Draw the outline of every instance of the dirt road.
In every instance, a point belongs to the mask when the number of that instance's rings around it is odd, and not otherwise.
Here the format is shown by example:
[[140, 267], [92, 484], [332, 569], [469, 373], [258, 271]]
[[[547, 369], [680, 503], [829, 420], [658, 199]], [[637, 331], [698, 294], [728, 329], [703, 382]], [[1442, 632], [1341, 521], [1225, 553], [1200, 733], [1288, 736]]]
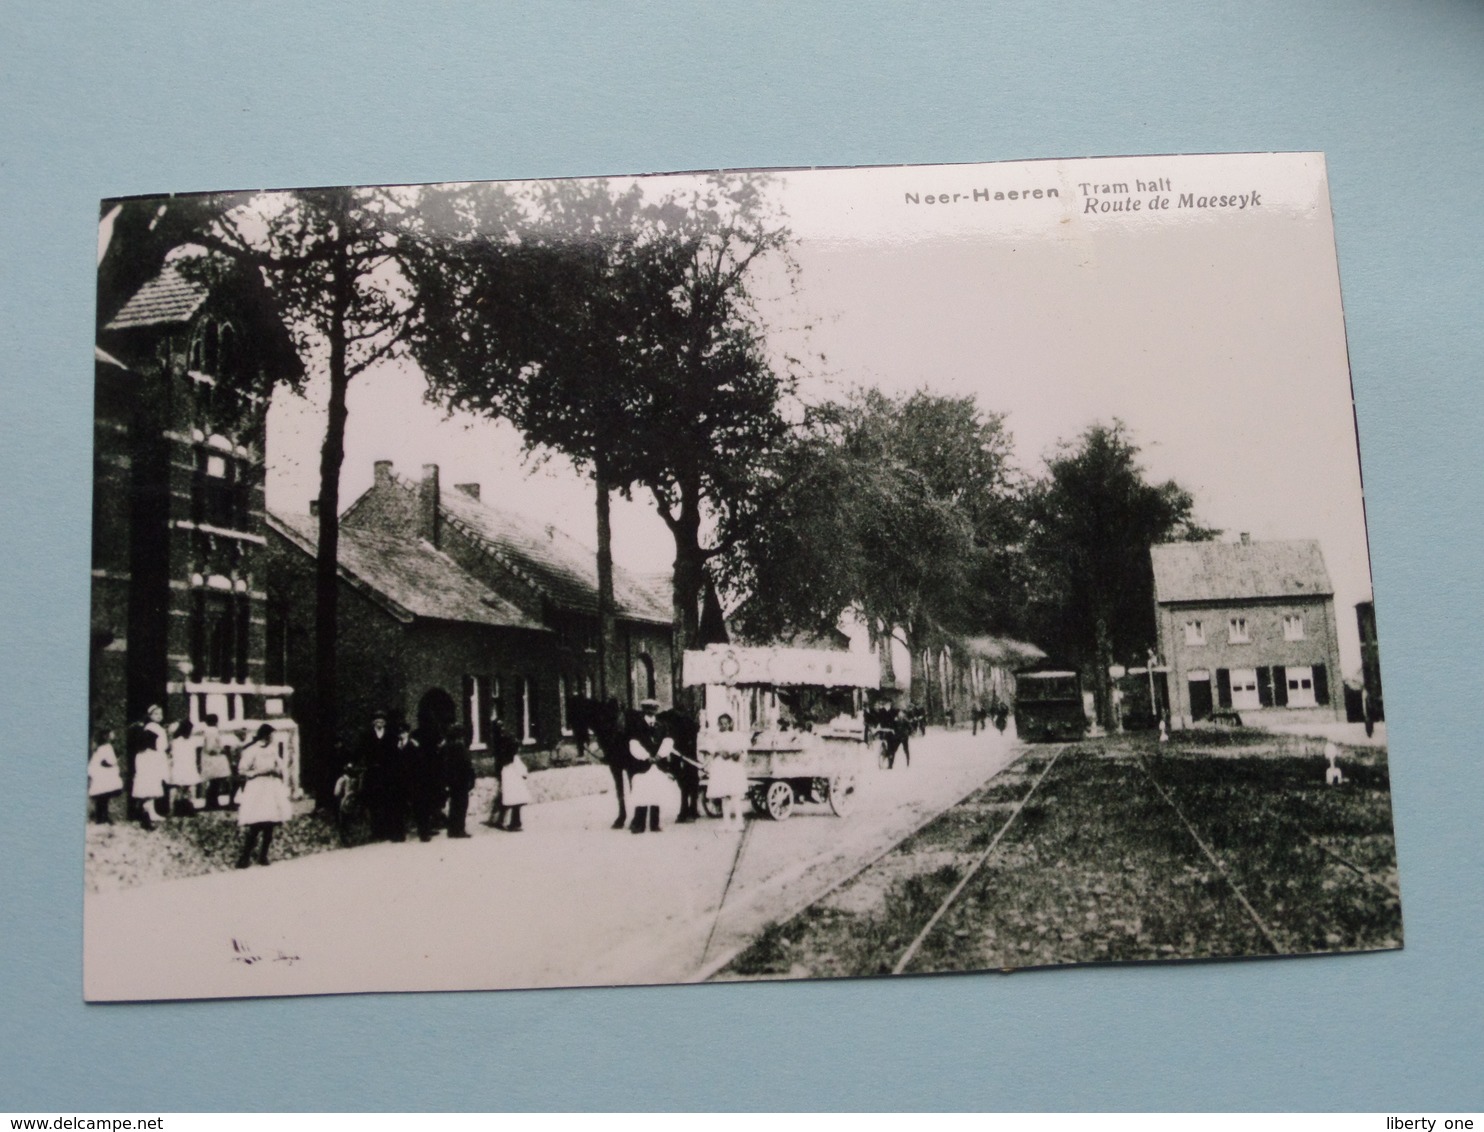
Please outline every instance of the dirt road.
[[[938, 730], [914, 741], [912, 768], [881, 772], [863, 757], [857, 806], [847, 819], [836, 818], [824, 807], [800, 807], [786, 823], [751, 819], [739, 855], [737, 834], [723, 834], [717, 821], [667, 826], [659, 835], [612, 832], [613, 798], [593, 796], [528, 807], [526, 831], [515, 835], [480, 828], [472, 840], [376, 844], [253, 868], [88, 895], [85, 899], [85, 993], [92, 1000], [630, 984], [682, 981], [701, 976], [772, 921], [788, 914], [984, 782], [1015, 759], [1021, 749], [1007, 735]], [[735, 861], [736, 867], [721, 915], [717, 911]]]

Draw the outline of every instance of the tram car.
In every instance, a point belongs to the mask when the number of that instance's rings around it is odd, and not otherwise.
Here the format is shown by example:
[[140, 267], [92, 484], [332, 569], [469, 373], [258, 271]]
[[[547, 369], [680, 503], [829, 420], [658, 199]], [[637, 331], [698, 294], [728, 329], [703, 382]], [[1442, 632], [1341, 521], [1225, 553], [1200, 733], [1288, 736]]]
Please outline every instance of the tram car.
[[[746, 736], [744, 761], [748, 799], [755, 812], [780, 822], [787, 819], [800, 804], [827, 805], [834, 815], [844, 817], [854, 805], [858, 772], [873, 761], [868, 747], [865, 709], [868, 692], [880, 686], [879, 662], [875, 656], [820, 649], [715, 645], [683, 655], [683, 684], [704, 689], [699, 746], [704, 755], [710, 737], [717, 735], [720, 716], [730, 716], [736, 731]], [[707, 813], [720, 815], [709, 799]]]
[[1080, 740], [1087, 734], [1089, 725], [1080, 678], [1076, 671], [1051, 670], [1019, 673], [1016, 678], [1016, 698], [1014, 711], [1018, 738], [1034, 742]]

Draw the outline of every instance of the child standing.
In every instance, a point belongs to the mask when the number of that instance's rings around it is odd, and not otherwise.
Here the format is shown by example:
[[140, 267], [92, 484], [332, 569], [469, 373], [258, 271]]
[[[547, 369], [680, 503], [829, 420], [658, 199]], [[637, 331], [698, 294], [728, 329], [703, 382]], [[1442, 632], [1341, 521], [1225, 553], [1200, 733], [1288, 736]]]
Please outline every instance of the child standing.
[[193, 737], [193, 728], [189, 719], [182, 719], [175, 725], [169, 747], [170, 765], [169, 776], [170, 798], [166, 811], [177, 816], [189, 816], [195, 813], [195, 792], [202, 780], [198, 763], [200, 746], [197, 738]]
[[341, 776], [335, 782], [332, 793], [336, 803], [336, 820], [338, 839], [342, 847], [348, 846], [350, 826], [359, 807], [359, 794], [357, 769], [353, 763], [345, 763]]
[[108, 810], [111, 799], [122, 793], [123, 785], [118, 758], [113, 746], [114, 732], [109, 728], [100, 726], [95, 733], [96, 746], [88, 763], [89, 794], [92, 804], [92, 820], [99, 824], [113, 824]]
[[229, 805], [233, 794], [232, 769], [218, 726], [218, 715], [207, 713], [200, 734], [201, 776], [204, 782], [204, 803], [207, 810], [221, 809], [221, 800], [224, 794]]
[[708, 765], [707, 798], [721, 804], [724, 830], [739, 830], [743, 827], [740, 806], [742, 796], [746, 793], [747, 781], [743, 760], [747, 745], [745, 736], [735, 731], [731, 715], [723, 713], [717, 717], [717, 732], [709, 737], [707, 745], [712, 755]]
[[[523, 805], [532, 802], [532, 796], [528, 782], [528, 770], [519, 754], [514, 754], [500, 771], [500, 800], [501, 812], [494, 822], [495, 828], [503, 828], [507, 831], [517, 832], [522, 830], [521, 812]], [[509, 814], [508, 818], [502, 827], [499, 818]]]
[[154, 829], [153, 818], [158, 815], [155, 810], [156, 801], [165, 795], [167, 780], [169, 776], [169, 764], [165, 752], [159, 748], [159, 734], [147, 728], [141, 735], [142, 746], [135, 758], [131, 796], [135, 803], [138, 819], [145, 830]]

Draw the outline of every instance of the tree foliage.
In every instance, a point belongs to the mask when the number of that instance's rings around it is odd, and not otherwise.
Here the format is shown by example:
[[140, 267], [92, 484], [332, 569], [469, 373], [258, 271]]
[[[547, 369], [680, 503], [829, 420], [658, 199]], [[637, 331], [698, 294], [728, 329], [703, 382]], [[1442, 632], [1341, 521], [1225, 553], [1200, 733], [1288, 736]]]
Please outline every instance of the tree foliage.
[[1219, 533], [1197, 523], [1191, 494], [1173, 481], [1149, 483], [1126, 425], [1116, 420], [1111, 424], [1095, 424], [1048, 459], [1045, 476], [1033, 485], [1026, 498], [1027, 624], [1039, 644], [1093, 672], [1102, 722], [1108, 723], [1109, 697], [1107, 670], [1111, 663], [1143, 663], [1155, 640], [1151, 544], [1208, 539]]
[[814, 408], [797, 438], [772, 464], [770, 489], [736, 555], [728, 559], [727, 579], [733, 594], [746, 594], [737, 616], [747, 634], [764, 639], [831, 628], [846, 608], [855, 608], [878, 639], [900, 634], [914, 652], [959, 633], [985, 630], [1003, 596], [999, 591], [1015, 511], [1011, 440], [1001, 416], [981, 411], [972, 397], [949, 397], [922, 391], [895, 398], [867, 388], [844, 401]]
[[414, 354], [428, 375], [433, 395], [447, 404], [511, 420], [530, 444], [560, 451], [599, 478], [601, 508], [604, 486], [649, 492], [675, 541], [674, 608], [681, 649], [696, 643], [707, 562], [726, 549], [746, 525], [759, 464], [788, 432], [781, 409], [793, 386], [792, 374], [771, 361], [751, 280], [765, 260], [777, 259], [789, 274], [788, 233], [767, 199], [765, 177], [718, 173], [685, 192], [654, 198], [641, 183], [622, 190], [602, 181], [556, 183], [519, 195], [486, 185], [448, 193], [428, 216], [428, 237], [445, 249], [436, 264], [413, 278], [427, 314], [413, 340]]

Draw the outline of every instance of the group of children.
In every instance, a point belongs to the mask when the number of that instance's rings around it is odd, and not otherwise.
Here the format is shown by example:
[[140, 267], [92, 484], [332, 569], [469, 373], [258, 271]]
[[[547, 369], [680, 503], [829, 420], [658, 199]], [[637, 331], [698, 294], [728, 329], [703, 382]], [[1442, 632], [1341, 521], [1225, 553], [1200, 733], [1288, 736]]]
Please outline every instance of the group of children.
[[201, 810], [234, 809], [246, 835], [238, 867], [247, 867], [254, 857], [265, 866], [274, 828], [291, 817], [292, 809], [283, 756], [272, 725], [264, 723], [235, 756], [218, 730], [218, 717], [209, 713], [198, 731], [189, 720], [178, 721], [167, 731], [161, 706], [150, 705], [144, 722], [134, 729], [128, 782], [115, 745], [117, 735], [111, 727], [98, 728], [88, 766], [88, 788], [93, 823], [112, 825], [111, 802], [129, 792], [125, 810], [146, 830], [154, 829], [156, 821], [170, 815], [189, 816]]
[[[135, 732], [127, 811], [146, 829], [153, 828], [154, 821], [165, 816], [194, 814], [198, 808], [213, 809], [231, 807], [240, 785], [229, 750], [218, 729], [218, 717], [208, 714], [198, 733], [190, 720], [180, 720], [166, 732], [162, 708], [151, 704], [144, 721]], [[115, 746], [116, 736], [112, 728], [100, 727], [95, 733], [88, 771], [93, 822], [112, 825], [111, 802], [125, 792], [124, 772]]]

